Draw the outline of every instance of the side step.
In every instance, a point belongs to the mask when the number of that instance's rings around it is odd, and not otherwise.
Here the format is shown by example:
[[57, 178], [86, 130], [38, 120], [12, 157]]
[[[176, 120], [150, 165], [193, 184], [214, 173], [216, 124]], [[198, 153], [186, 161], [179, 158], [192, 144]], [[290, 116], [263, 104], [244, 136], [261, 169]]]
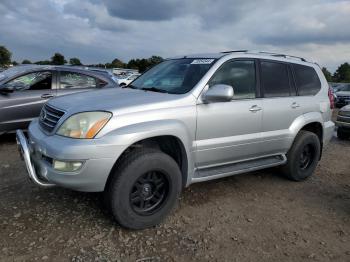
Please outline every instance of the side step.
[[192, 181], [193, 183], [198, 182], [219, 178], [234, 175], [244, 173], [257, 170], [276, 166], [285, 164], [287, 160], [286, 156], [283, 154], [279, 155], [275, 155], [257, 159], [249, 160], [243, 162], [239, 162], [225, 165], [206, 168], [201, 169], [197, 169], [194, 174]]

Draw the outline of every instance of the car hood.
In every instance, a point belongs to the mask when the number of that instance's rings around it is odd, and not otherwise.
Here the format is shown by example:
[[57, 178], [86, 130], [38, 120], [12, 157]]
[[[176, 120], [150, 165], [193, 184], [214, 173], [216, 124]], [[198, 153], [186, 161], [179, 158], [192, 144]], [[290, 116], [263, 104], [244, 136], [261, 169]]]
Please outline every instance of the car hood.
[[151, 110], [163, 108], [167, 108], [175, 106], [188, 105], [194, 101], [194, 98], [191, 94], [190, 96], [160, 93], [149, 91], [137, 90], [126, 88], [113, 88], [111, 89], [103, 89], [94, 91], [82, 92], [74, 94], [61, 96], [53, 99], [49, 101], [49, 104], [59, 109], [61, 109], [71, 114], [79, 112], [90, 111], [109, 111], [115, 113], [127, 113], [139, 111]]
[[350, 96], [350, 91], [340, 91], [336, 92], [336, 95], [339, 96]]

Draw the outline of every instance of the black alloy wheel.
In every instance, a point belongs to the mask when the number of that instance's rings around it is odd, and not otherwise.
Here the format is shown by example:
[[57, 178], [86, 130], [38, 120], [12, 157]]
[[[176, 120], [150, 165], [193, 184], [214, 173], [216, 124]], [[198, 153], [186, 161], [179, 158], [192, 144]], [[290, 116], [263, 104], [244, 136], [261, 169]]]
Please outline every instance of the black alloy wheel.
[[131, 205], [134, 211], [139, 214], [144, 216], [151, 215], [161, 208], [163, 203], [166, 201], [168, 195], [169, 189], [169, 183], [165, 175], [158, 171], [151, 171], [141, 176], [134, 184], [130, 193], [130, 199]]
[[306, 144], [302, 150], [300, 157], [300, 167], [303, 171], [304, 170], [310, 167], [310, 166], [314, 160], [315, 150], [311, 144]]

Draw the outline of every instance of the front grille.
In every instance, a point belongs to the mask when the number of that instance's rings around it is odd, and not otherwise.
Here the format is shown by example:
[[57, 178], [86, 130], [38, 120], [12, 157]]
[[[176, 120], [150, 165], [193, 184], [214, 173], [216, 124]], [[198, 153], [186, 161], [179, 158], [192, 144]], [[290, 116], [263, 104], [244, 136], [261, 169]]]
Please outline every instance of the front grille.
[[350, 117], [350, 111], [339, 111], [339, 114], [337, 115], [341, 116]]
[[350, 96], [338, 96], [338, 99], [341, 100], [350, 100]]
[[343, 122], [350, 123], [350, 117], [338, 115], [337, 120], [338, 121]]
[[42, 128], [46, 131], [51, 133], [56, 126], [61, 117], [64, 115], [64, 111], [62, 111], [58, 109], [52, 107], [47, 104], [45, 104], [41, 111], [39, 119], [39, 123]]

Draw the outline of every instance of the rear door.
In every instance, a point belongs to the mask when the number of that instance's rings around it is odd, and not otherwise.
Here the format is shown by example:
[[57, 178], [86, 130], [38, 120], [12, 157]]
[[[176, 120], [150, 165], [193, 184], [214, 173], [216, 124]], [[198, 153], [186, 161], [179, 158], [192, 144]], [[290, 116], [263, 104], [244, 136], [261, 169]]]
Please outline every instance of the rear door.
[[45, 102], [56, 95], [55, 82], [55, 71], [48, 70], [46, 71], [38, 71], [32, 72], [18, 76], [3, 84], [14, 92], [4, 94], [0, 94], [0, 133], [3, 132], [13, 131], [17, 129], [26, 129], [31, 120], [39, 116], [42, 107]]
[[301, 106], [297, 95], [293, 79], [290, 65], [287, 63], [269, 60], [260, 60], [260, 73], [261, 85], [263, 96], [263, 107], [264, 109], [262, 119], [262, 135], [264, 154], [265, 155], [285, 153], [290, 145], [292, 138], [289, 130], [294, 120], [302, 114]]
[[58, 86], [57, 95], [65, 95], [74, 93], [79, 92], [94, 90], [100, 87], [100, 80], [92, 76], [78, 72], [66, 71], [64, 71], [63, 70], [59, 72], [58, 77]]

